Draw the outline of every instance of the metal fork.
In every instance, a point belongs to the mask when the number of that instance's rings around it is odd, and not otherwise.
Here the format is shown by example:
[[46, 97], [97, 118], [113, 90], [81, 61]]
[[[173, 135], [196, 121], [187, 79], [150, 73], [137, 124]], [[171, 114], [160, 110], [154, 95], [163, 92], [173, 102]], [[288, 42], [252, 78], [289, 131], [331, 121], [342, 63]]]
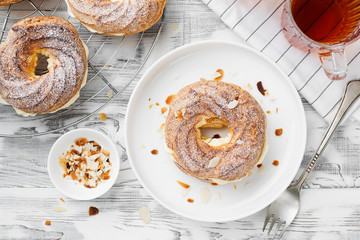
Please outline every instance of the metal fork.
[[283, 194], [271, 204], [269, 205], [266, 216], [263, 228], [264, 231], [271, 218], [272, 220], [268, 232], [268, 236], [276, 223], [277, 223], [276, 230], [273, 235], [272, 239], [280, 239], [283, 235], [297, 214], [300, 206], [300, 192], [303, 185], [317, 161], [319, 157], [323, 152], [335, 130], [336, 130], [344, 116], [355, 101], [360, 95], [360, 80], [353, 80], [348, 82], [339, 108], [322, 141], [316, 152], [306, 168], [298, 180], [289, 186]]

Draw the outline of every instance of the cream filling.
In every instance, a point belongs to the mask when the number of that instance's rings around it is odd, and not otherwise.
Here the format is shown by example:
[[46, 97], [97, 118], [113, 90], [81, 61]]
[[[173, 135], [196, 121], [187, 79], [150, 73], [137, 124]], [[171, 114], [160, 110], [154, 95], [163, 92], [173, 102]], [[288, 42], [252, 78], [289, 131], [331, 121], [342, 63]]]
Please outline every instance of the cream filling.
[[[88, 68], [86, 64], [86, 68], [83, 80], [79, 90], [67, 103], [60, 108], [55, 110], [52, 112], [49, 113], [54, 113], [60, 110], [70, 106], [72, 104], [79, 98], [80, 94], [80, 89], [84, 87], [87, 81]], [[13, 107], [17, 114], [24, 116], [25, 117], [38, 115], [35, 113], [28, 113], [20, 109]], [[82, 41], [86, 54], [86, 58], [88, 57], [89, 53], [89, 52], [88, 48], [84, 42], [80, 39]], [[0, 94], [0, 103], [5, 105], [9, 105], [1, 96]], [[50, 61], [49, 64], [51, 64]]]
[[[220, 128], [224, 126], [224, 123], [220, 120], [215, 120], [208, 122], [207, 119], [212, 119], [206, 116], [200, 116], [203, 118], [194, 126], [198, 129], [202, 127], [207, 125], [207, 127], [214, 128]], [[212, 146], [219, 146], [230, 142], [231, 138], [231, 134], [229, 132], [225, 138], [211, 138], [201, 139], [209, 145]]]
[[[264, 145], [259, 158], [256, 164], [255, 165], [262, 163], [269, 149], [269, 145], [267, 136], [265, 134], [265, 140]], [[220, 179], [218, 178], [207, 178], [214, 182], [218, 184], [224, 184], [238, 182], [240, 181], [251, 174], [251, 170], [247, 175], [239, 179], [229, 181]], [[175, 152], [171, 149], [165, 144], [166, 145], [165, 148], [166, 152], [168, 153], [170, 158], [175, 162], [177, 162], [176, 161], [173, 155], [174, 153]], [[224, 140], [223, 141], [223, 142], [228, 143], [230, 141]], [[224, 143], [217, 145], [218, 146], [224, 144]], [[221, 138], [219, 139], [219, 143], [222, 138]], [[211, 145], [211, 146], [215, 146], [216, 145]], [[224, 139], [226, 139], [225, 137]]]
[[208, 138], [204, 140], [203, 141], [209, 145], [212, 146], [219, 146], [230, 142], [231, 138], [231, 134], [230, 133], [224, 138]]
[[[269, 146], [266, 134], [265, 136], [265, 140], [264, 145], [262, 150], [258, 161], [255, 165], [262, 163], [269, 149]], [[235, 180], [228, 181], [216, 178], [208, 178], [210, 179], [214, 182], [218, 184], [224, 184], [238, 182], [240, 181], [251, 174], [251, 170], [247, 175], [239, 179]]]
[[107, 33], [98, 31], [92, 28], [88, 25], [81, 21], [77, 18], [75, 16], [72, 11], [68, 2], [68, 0], [65, 0], [66, 4], [67, 4], [67, 8], [68, 14], [79, 22], [91, 32], [94, 33], [106, 35], [115, 36], [124, 36], [124, 33], [118, 32], [120, 33]]

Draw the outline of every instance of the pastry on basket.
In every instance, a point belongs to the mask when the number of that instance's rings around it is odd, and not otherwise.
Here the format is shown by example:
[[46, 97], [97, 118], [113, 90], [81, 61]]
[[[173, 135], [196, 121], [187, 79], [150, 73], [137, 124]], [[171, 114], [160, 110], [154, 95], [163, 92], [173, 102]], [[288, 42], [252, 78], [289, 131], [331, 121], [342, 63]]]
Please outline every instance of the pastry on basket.
[[15, 3], [22, 1], [23, 0], [0, 0], [0, 6], [5, 6]]
[[[50, 16], [44, 16], [40, 17], [35, 17], [19, 21], [11, 27], [6, 39], [0, 46], [0, 99], [2, 103], [12, 105], [15, 110], [20, 114], [25, 116], [34, 115], [42, 113], [52, 113], [70, 105], [78, 98], [80, 89], [85, 85], [87, 77], [87, 48], [80, 38], [76, 30], [72, 24], [63, 18]], [[35, 71], [38, 64], [40, 54], [48, 57], [48, 72], [42, 75], [36, 75]]]
[[[172, 158], [177, 166], [185, 173], [206, 182], [221, 184], [237, 181], [250, 174], [252, 170], [262, 159], [266, 151], [266, 117], [264, 111], [256, 100], [248, 92], [233, 84], [211, 80], [212, 81], [202, 80], [182, 88], [176, 95], [172, 101], [165, 125], [165, 137], [166, 143]], [[229, 136], [225, 138], [204, 139], [201, 135], [200, 128], [219, 128], [227, 125], [229, 132]]]
[[112, 36], [125, 36], [144, 31], [151, 27], [159, 20], [163, 13], [163, 10], [166, 4], [166, 0], [66, 0], [69, 14], [79, 21], [90, 31], [96, 33]]

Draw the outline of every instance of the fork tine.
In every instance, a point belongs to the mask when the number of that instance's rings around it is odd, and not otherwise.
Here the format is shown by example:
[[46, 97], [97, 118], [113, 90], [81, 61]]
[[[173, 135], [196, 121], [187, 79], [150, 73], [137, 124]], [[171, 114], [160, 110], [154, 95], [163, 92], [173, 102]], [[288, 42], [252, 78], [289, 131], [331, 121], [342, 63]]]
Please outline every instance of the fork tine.
[[280, 227], [284, 224], [285, 224], [285, 221], [280, 221], [280, 218], [279, 220], [276, 228], [276, 232], [275, 230], [273, 237], [274, 236], [273, 238], [275, 238], [275, 237], [279, 231]]
[[267, 213], [264, 223], [263, 228], [263, 233], [267, 225], [269, 220], [271, 217], [271, 216], [275, 216], [273, 214], [271, 215]]
[[274, 216], [268, 231], [268, 235], [269, 235], [275, 223], [276, 223], [278, 219], [281, 220], [279, 218], [275, 218], [275, 216]]
[[286, 223], [286, 221], [284, 221], [285, 225], [281, 232], [281, 234], [280, 234], [278, 239], [280, 239], [284, 236], [283, 235], [289, 227], [290, 225], [290, 223]]

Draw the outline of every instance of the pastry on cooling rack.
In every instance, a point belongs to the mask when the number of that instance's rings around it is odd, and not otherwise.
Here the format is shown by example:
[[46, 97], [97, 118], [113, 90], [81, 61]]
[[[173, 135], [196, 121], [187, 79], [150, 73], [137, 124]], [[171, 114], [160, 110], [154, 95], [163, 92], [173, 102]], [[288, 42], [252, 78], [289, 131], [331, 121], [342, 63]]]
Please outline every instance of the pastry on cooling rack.
[[124, 36], [144, 31], [153, 26], [161, 17], [167, 0], [66, 0], [68, 7], [68, 13], [82, 23], [89, 31], [101, 34], [113, 36]]
[[0, 6], [5, 6], [15, 3], [22, 1], [24, 0], [0, 0]]
[[[35, 17], [19, 21], [11, 27], [6, 39], [0, 46], [0, 99], [2, 103], [9, 104], [20, 114], [25, 116], [34, 115], [41, 113], [51, 113], [68, 106], [78, 98], [80, 89], [85, 85], [87, 74], [87, 48], [83, 43], [73, 25], [63, 18], [48, 16]], [[39, 59], [39, 54], [43, 55], [48, 57], [48, 72], [41, 75], [36, 75], [35, 72]]]
[[[203, 80], [187, 86], [181, 89], [176, 95], [172, 101], [165, 125], [165, 137], [166, 143], [172, 158], [177, 166], [185, 173], [206, 182], [221, 184], [239, 180], [250, 174], [252, 169], [261, 161], [267, 149], [266, 140], [266, 117], [264, 112], [259, 104], [248, 92], [233, 84], [211, 80], [212, 81]], [[220, 138], [206, 139], [201, 136], [200, 128], [219, 128], [227, 125], [229, 132], [229, 136], [225, 138]]]

